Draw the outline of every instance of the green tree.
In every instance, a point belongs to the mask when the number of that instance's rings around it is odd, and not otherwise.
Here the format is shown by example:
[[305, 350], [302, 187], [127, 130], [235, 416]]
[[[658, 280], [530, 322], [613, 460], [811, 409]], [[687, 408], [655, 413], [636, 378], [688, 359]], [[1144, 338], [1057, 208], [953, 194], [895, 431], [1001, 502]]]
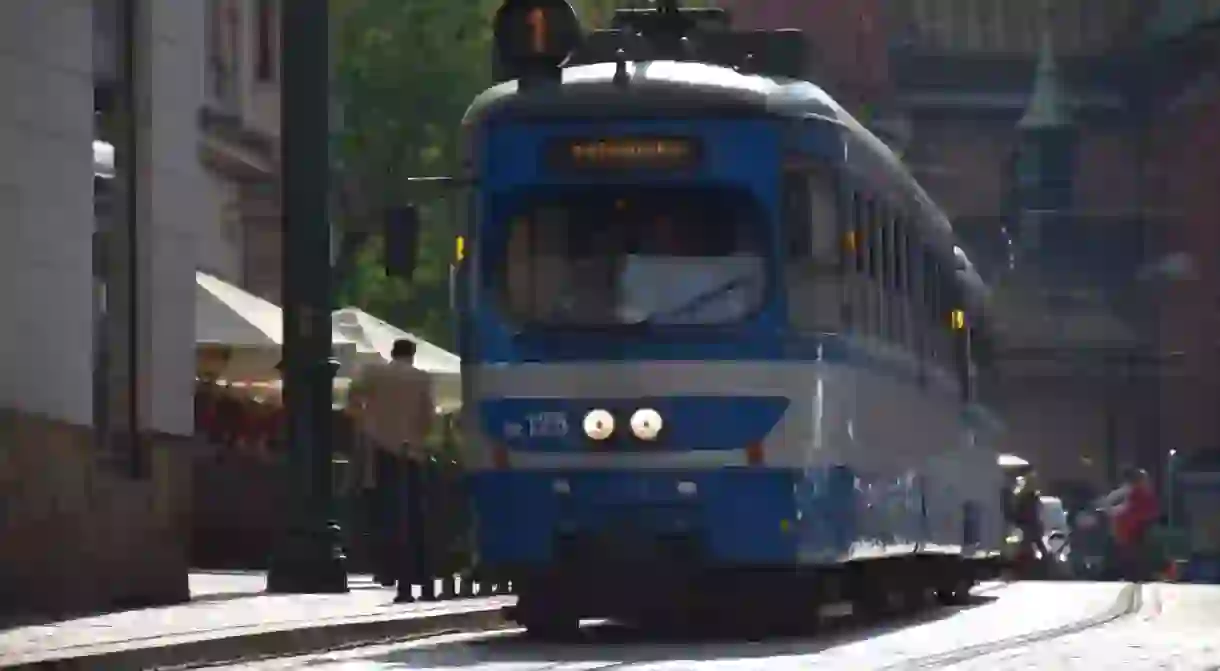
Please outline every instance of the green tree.
[[[472, 99], [491, 83], [492, 38], [490, 21], [502, 0], [331, 0], [334, 23], [334, 89], [343, 121], [335, 139], [335, 168], [346, 198], [338, 219], [342, 231], [378, 231], [384, 210], [411, 200], [420, 200], [423, 225], [417, 273], [410, 283], [387, 277], [382, 270], [382, 242], [376, 234], [357, 249], [339, 289], [339, 303], [355, 305], [448, 348], [453, 346], [452, 322], [448, 307], [448, 280], [456, 227], [454, 200], [431, 192], [416, 195], [407, 191], [407, 176], [455, 174], [460, 119]], [[627, 4], [619, 0], [571, 0], [587, 30], [608, 25], [615, 8]]]
[[[454, 174], [459, 123], [468, 104], [490, 81], [490, 21], [499, 0], [332, 0], [335, 60], [334, 87], [343, 122], [335, 139], [336, 169], [347, 196], [339, 224], [346, 231], [378, 231], [383, 211], [415, 197], [406, 189], [406, 176]], [[354, 267], [340, 286], [340, 301], [356, 305], [443, 346], [452, 346], [451, 321], [448, 316], [448, 279], [456, 222], [443, 198], [422, 207], [423, 228], [417, 273], [409, 284], [386, 276], [381, 270], [381, 243], [376, 235], [356, 253]]]

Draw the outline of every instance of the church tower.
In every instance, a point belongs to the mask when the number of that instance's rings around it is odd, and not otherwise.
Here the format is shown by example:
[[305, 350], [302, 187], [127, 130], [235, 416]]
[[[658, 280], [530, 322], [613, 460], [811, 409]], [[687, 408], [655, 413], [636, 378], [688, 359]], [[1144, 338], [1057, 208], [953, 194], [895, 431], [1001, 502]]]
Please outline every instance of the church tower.
[[1053, 227], [1070, 225], [1069, 214], [1073, 206], [1073, 186], [1079, 137], [1058, 65], [1053, 39], [1051, 0], [1043, 0], [1044, 22], [1042, 40], [1032, 91], [1025, 112], [1017, 124], [1018, 138], [1015, 160], [1016, 239], [1022, 256], [1037, 258], [1043, 236]]

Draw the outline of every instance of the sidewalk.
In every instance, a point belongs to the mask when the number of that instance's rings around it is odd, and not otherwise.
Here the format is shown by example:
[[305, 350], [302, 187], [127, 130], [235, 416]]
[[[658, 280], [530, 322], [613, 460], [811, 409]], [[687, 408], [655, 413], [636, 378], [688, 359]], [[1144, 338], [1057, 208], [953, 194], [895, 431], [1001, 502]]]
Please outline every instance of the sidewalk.
[[265, 579], [262, 573], [214, 573], [191, 574], [192, 602], [180, 605], [118, 612], [0, 630], [0, 668], [121, 669], [125, 671], [230, 661], [268, 655], [300, 654], [373, 641], [424, 635], [445, 631], [500, 627], [500, 609], [513, 602], [513, 597], [468, 598], [431, 603], [393, 604], [394, 590], [377, 585], [368, 576], [353, 576], [349, 595], [271, 595], [262, 593]]

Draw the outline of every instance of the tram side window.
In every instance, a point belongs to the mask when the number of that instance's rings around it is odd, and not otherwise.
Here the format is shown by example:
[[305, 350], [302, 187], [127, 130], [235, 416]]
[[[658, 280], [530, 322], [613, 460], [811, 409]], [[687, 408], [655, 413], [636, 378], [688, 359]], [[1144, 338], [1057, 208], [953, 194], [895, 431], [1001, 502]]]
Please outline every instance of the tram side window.
[[810, 238], [814, 255], [824, 267], [841, 273], [840, 259], [841, 255], [842, 223], [838, 183], [835, 175], [828, 171], [814, 171], [808, 176], [809, 210], [811, 219]]
[[802, 173], [793, 172], [785, 174], [783, 187], [785, 212], [785, 224], [788, 258], [791, 263], [811, 259], [813, 252], [813, 247], [811, 227], [812, 221], [807, 177]]
[[911, 226], [906, 237], [906, 268], [905, 283], [909, 311], [908, 316], [911, 334], [911, 349], [919, 360], [922, 368], [928, 359], [927, 337], [928, 325], [925, 318], [928, 312], [924, 287], [925, 263], [919, 230]]
[[786, 239], [788, 250], [787, 284], [789, 289], [790, 323], [799, 330], [837, 333], [845, 324], [841, 301], [843, 296], [839, 280], [847, 269], [842, 263], [842, 223], [836, 177], [831, 171], [815, 170], [786, 174], [785, 181]]
[[850, 232], [848, 270], [847, 322], [852, 331], [867, 332], [868, 306], [862, 289], [863, 281], [867, 276], [867, 240], [865, 224], [865, 196], [853, 190], [848, 222]]
[[865, 231], [864, 239], [867, 250], [867, 272], [869, 279], [875, 282], [879, 279], [880, 265], [880, 248], [879, 231], [877, 225], [877, 202], [871, 198], [866, 198], [863, 219]]
[[[908, 233], [905, 239], [904, 270], [904, 292], [907, 297], [908, 317], [912, 351], [922, 358], [923, 354], [923, 344], [921, 315], [923, 314], [922, 303], [922, 295], [920, 291], [921, 273], [921, 260], [919, 255], [921, 248], [919, 232], [913, 225], [907, 228]], [[911, 219], [904, 220], [909, 224]]]
[[876, 281], [877, 303], [877, 336], [889, 343], [889, 335], [889, 228], [886, 224], [886, 201], [876, 200], [876, 208], [872, 213], [872, 224], [877, 232], [876, 260], [877, 268]]
[[938, 348], [944, 365], [950, 367], [956, 367], [957, 362], [956, 357], [953, 323], [954, 311], [958, 303], [950, 269], [942, 264], [938, 264], [937, 282], [938, 288], [937, 300], [938, 308], [936, 315], [938, 326]]
[[868, 251], [867, 247], [868, 243], [865, 224], [866, 220], [866, 200], [858, 193], [854, 193], [853, 197], [852, 218], [853, 248], [855, 272], [860, 276], [864, 276], [868, 274], [867, 261]]
[[[952, 349], [952, 361], [961, 399], [964, 402], [969, 402], [973, 396], [972, 361], [971, 363], [969, 316], [960, 306], [964, 301], [955, 284], [954, 289], [950, 294], [951, 300], [950, 338], [949, 342]], [[960, 322], [958, 320], [958, 313], [961, 309]]]
[[884, 304], [884, 286], [883, 282], [884, 258], [884, 243], [882, 225], [882, 203], [875, 198], [869, 198], [866, 216], [867, 238], [869, 253], [869, 277], [868, 290], [869, 298], [868, 333], [875, 337], [883, 337], [885, 328], [883, 316]]
[[841, 263], [843, 224], [840, 218], [837, 188], [833, 174], [823, 171], [789, 172], [784, 179], [785, 233], [789, 259], [812, 259], [820, 266], [819, 271], [831, 269]]
[[924, 323], [927, 334], [928, 352], [929, 359], [935, 362], [940, 360], [939, 344], [940, 340], [941, 316], [939, 297], [939, 264], [930, 252], [925, 250], [923, 255], [924, 261], [924, 282], [923, 287], [924, 303], [927, 308], [925, 315]]
[[903, 318], [903, 308], [905, 300], [901, 290], [901, 259], [903, 251], [900, 222], [900, 216], [894, 209], [886, 219], [888, 245], [887, 290], [890, 296], [887, 307], [887, 318], [889, 322], [891, 339], [894, 344], [905, 347], [905, 336]]
[[896, 251], [894, 262], [894, 290], [901, 296], [905, 294], [906, 283], [905, 276], [907, 263], [906, 256], [908, 250], [907, 241], [906, 220], [900, 216], [894, 219], [895, 247]]
[[899, 216], [892, 210], [886, 216], [887, 263], [886, 268], [886, 289], [889, 296], [886, 306], [886, 320], [889, 326], [889, 337], [895, 345], [903, 345], [903, 321], [902, 312], [904, 300], [902, 292], [902, 280], [899, 275], [902, 264], [903, 247], [902, 242], [902, 233], [899, 228]]
[[901, 215], [895, 217], [892, 222], [894, 238], [893, 287], [895, 298], [895, 311], [896, 341], [907, 349], [911, 348], [908, 336], [907, 313], [908, 298], [906, 294], [906, 285], [905, 276], [907, 264], [906, 255], [908, 250], [907, 241], [906, 221]]
[[907, 263], [906, 290], [910, 307], [909, 317], [912, 331], [912, 347], [922, 361], [926, 356], [926, 329], [924, 317], [927, 313], [922, 286], [924, 273], [921, 238], [917, 229], [912, 229], [911, 233], [907, 238]]

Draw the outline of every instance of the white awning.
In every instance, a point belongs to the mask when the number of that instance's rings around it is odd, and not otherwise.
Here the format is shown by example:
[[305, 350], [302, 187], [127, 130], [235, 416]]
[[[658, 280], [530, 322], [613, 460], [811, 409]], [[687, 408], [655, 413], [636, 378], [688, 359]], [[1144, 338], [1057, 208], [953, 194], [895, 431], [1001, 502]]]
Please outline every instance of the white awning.
[[[221, 353], [228, 361], [219, 374], [229, 380], [269, 380], [279, 378], [277, 367], [282, 355], [283, 333], [282, 322], [284, 316], [280, 307], [207, 273], [196, 271], [195, 343], [198, 350]], [[352, 360], [356, 350], [356, 343], [332, 331], [332, 343], [341, 361]]]
[[1025, 467], [1030, 465], [1029, 462], [1015, 455], [1007, 454], [999, 454], [997, 460], [998, 465], [1003, 468]]

